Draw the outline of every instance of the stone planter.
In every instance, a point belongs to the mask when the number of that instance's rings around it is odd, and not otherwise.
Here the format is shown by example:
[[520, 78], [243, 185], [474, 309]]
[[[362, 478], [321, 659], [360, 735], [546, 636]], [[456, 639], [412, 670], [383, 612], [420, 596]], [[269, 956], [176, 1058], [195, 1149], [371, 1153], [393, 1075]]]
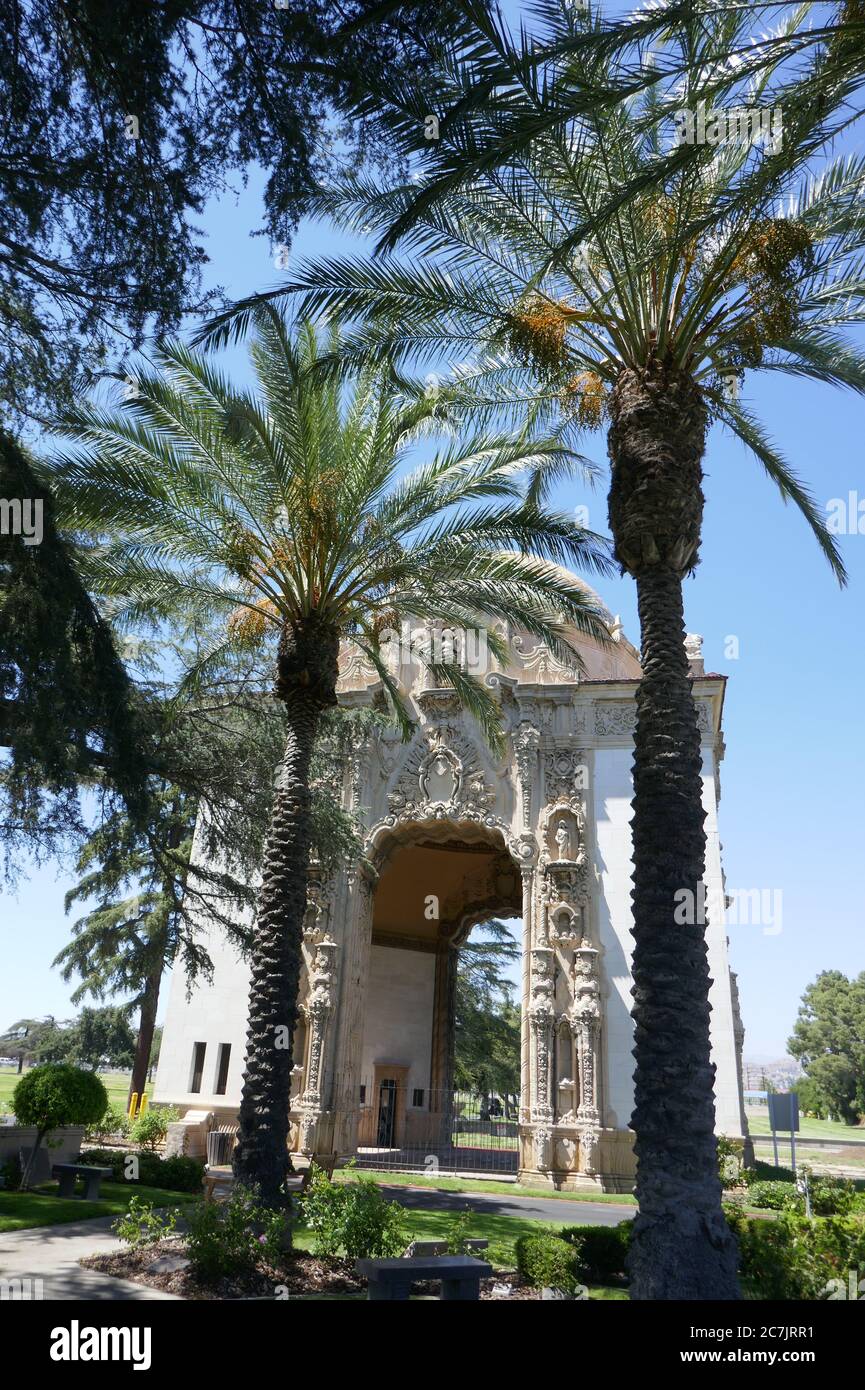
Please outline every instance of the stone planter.
[[[80, 1155], [84, 1132], [84, 1126], [69, 1126], [50, 1133], [45, 1137], [42, 1144], [51, 1164], [74, 1161]], [[0, 1165], [11, 1159], [18, 1159], [22, 1148], [32, 1148], [36, 1141], [38, 1131], [36, 1127], [19, 1125], [12, 1118], [14, 1123], [4, 1123], [0, 1128]]]

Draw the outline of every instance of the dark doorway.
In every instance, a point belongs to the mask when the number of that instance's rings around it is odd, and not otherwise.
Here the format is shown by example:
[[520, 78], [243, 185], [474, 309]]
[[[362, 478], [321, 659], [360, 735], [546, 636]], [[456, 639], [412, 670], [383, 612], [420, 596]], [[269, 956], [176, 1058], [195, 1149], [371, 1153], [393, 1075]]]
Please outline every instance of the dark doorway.
[[393, 1078], [382, 1079], [380, 1084], [377, 1143], [379, 1147], [390, 1148], [394, 1147], [394, 1140], [397, 1092], [397, 1083]]

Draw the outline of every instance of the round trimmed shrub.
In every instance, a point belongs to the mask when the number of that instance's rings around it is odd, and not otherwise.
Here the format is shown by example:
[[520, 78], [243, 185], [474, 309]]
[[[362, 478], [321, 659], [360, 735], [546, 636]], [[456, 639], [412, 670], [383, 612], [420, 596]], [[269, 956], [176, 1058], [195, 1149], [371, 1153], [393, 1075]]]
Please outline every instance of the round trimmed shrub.
[[34, 1067], [21, 1078], [14, 1090], [12, 1100], [14, 1111], [19, 1124], [37, 1127], [37, 1137], [30, 1160], [21, 1181], [22, 1189], [27, 1187], [37, 1152], [44, 1136], [52, 1130], [71, 1125], [94, 1125], [100, 1120], [108, 1106], [108, 1096], [105, 1086], [95, 1073], [64, 1063], [49, 1063]]
[[581, 1243], [579, 1239], [568, 1240], [548, 1232], [521, 1236], [515, 1243], [517, 1266], [520, 1277], [531, 1286], [539, 1289], [550, 1288], [573, 1294], [578, 1286], [581, 1269]]

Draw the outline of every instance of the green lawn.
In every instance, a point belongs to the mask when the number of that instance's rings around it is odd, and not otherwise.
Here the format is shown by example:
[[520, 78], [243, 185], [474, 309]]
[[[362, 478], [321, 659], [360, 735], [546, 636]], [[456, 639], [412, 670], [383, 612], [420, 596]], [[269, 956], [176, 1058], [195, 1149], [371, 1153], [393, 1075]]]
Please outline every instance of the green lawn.
[[[114, 1072], [107, 1072], [99, 1074], [108, 1091], [110, 1103], [126, 1109], [130, 1077], [128, 1073]], [[16, 1068], [4, 1066], [0, 1068], [0, 1112], [10, 1110], [12, 1094], [19, 1079]], [[148, 1096], [152, 1100], [153, 1083], [148, 1083], [147, 1090]]]
[[[865, 1175], [865, 1147], [840, 1144], [832, 1147], [813, 1147], [806, 1141], [796, 1143], [796, 1157], [797, 1165], [806, 1165], [818, 1172], [825, 1170], [831, 1173], [840, 1168], [845, 1169], [849, 1168]], [[774, 1156], [771, 1144], [759, 1144], [755, 1149], [757, 1159], [771, 1168], [774, 1164]], [[791, 1152], [789, 1138], [785, 1141], [778, 1140], [778, 1156], [780, 1166], [789, 1168], [791, 1163]]]
[[0, 1191], [0, 1232], [4, 1232], [78, 1221], [100, 1216], [119, 1215], [126, 1211], [131, 1197], [135, 1195], [158, 1206], [180, 1206], [199, 1199], [199, 1194], [177, 1192], [135, 1184], [104, 1182], [101, 1188], [102, 1196], [98, 1202], [79, 1199], [58, 1199], [56, 1194], [58, 1183], [49, 1183], [25, 1193]]
[[[830, 1139], [842, 1143], [857, 1141], [865, 1143], [865, 1126], [848, 1126], [836, 1121], [820, 1120], [809, 1117], [800, 1117], [800, 1130], [797, 1134], [797, 1143], [808, 1138]], [[767, 1109], [746, 1107], [746, 1115], [750, 1132], [754, 1135], [771, 1135]], [[783, 1144], [789, 1148], [789, 1134], [783, 1136], [779, 1134], [779, 1146]]]

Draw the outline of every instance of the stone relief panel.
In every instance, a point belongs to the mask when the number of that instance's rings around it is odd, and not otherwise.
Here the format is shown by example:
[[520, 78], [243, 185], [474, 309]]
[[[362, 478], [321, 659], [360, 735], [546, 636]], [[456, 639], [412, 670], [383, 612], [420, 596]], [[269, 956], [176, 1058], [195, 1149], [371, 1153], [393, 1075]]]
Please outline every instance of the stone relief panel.
[[[636, 722], [636, 704], [634, 700], [626, 701], [598, 701], [595, 706], [594, 732], [597, 737], [633, 736]], [[713, 731], [712, 707], [710, 701], [697, 698], [695, 702], [696, 706], [698, 728], [703, 736], [710, 735]]]

